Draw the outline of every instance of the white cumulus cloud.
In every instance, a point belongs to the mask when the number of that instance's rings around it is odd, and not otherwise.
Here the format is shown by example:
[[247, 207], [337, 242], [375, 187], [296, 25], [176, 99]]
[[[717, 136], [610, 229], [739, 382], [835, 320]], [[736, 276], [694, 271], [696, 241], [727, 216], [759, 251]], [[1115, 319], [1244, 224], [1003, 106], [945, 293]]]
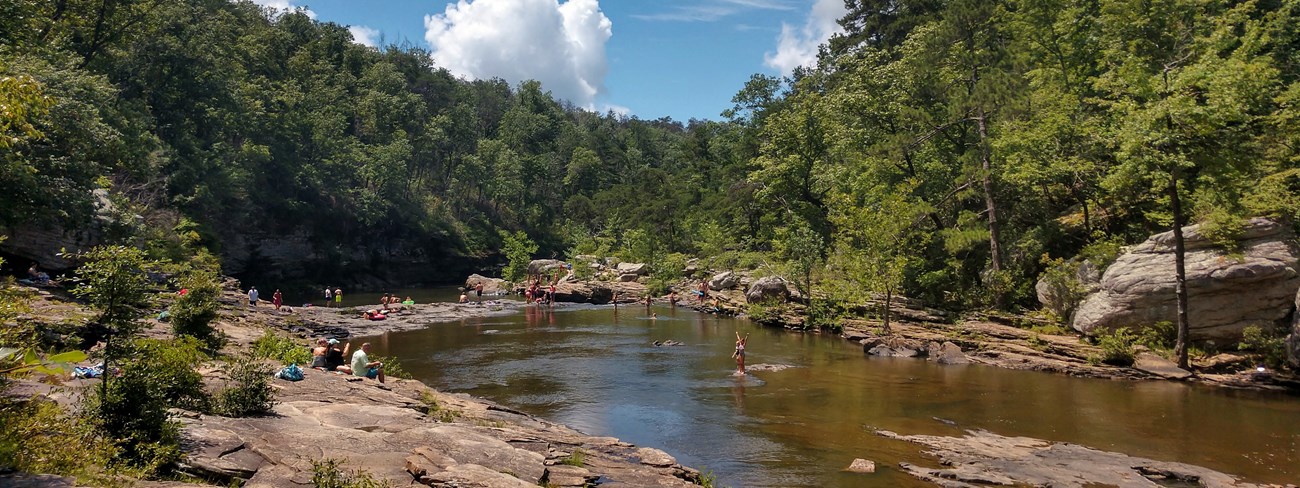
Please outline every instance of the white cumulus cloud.
[[365, 26], [349, 26], [348, 29], [357, 43], [369, 47], [377, 47], [379, 38], [381, 33], [379, 30]]
[[304, 7], [295, 5], [298, 0], [252, 0], [253, 3], [264, 7], [268, 7], [272, 9], [276, 15], [297, 10], [302, 10], [310, 19], [317, 19], [317, 14], [313, 11]]
[[608, 67], [605, 46], [612, 34], [612, 23], [601, 11], [597, 0], [568, 0], [563, 3], [553, 0], [461, 0], [447, 6], [444, 13], [425, 16], [425, 39], [430, 44], [435, 62], [455, 74], [472, 79], [499, 77], [513, 83], [535, 78], [556, 96], [591, 109], [597, 97], [605, 92], [604, 81]]
[[781, 33], [777, 40], [777, 49], [775, 53], [769, 52], [764, 55], [764, 64], [778, 70], [783, 74], [790, 74], [796, 67], [814, 64], [818, 53], [818, 47], [829, 39], [834, 34], [843, 32], [842, 28], [836, 21], [847, 13], [843, 0], [816, 0], [804, 25], [800, 29], [783, 22]]

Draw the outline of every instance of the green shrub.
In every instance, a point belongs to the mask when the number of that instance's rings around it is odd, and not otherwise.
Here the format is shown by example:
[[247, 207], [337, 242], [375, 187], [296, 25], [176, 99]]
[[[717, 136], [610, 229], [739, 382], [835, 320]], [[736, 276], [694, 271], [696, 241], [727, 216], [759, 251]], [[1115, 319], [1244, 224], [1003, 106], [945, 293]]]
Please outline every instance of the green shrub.
[[231, 385], [218, 393], [214, 407], [214, 412], [220, 415], [230, 417], [241, 417], [268, 414], [277, 402], [274, 399], [274, 392], [271, 386], [271, 379], [276, 369], [262, 360], [254, 358], [250, 355], [244, 355], [226, 363]]
[[253, 343], [250, 350], [253, 358], [258, 359], [270, 359], [286, 365], [291, 364], [297, 364], [303, 366], [309, 365], [311, 361], [311, 349], [305, 345], [296, 343], [294, 340], [277, 335], [274, 331], [267, 329], [263, 335]]
[[221, 291], [215, 272], [202, 269], [191, 269], [180, 281], [180, 286], [187, 291], [185, 295], [179, 296], [169, 309], [171, 323], [175, 334], [191, 336], [203, 342], [209, 352], [216, 352], [223, 346], [224, 337], [210, 325], [218, 317], [218, 301]]
[[1282, 335], [1276, 332], [1271, 332], [1257, 326], [1250, 326], [1244, 329], [1242, 340], [1238, 346], [1239, 350], [1252, 352], [1251, 357], [1269, 367], [1275, 369], [1281, 368], [1285, 365], [1287, 357], [1285, 339]]
[[404, 379], [413, 379], [413, 375], [404, 369], [399, 359], [395, 357], [374, 355], [376, 356], [371, 356], [371, 361], [378, 361], [383, 363], [383, 369], [386, 376]]
[[507, 259], [507, 264], [502, 273], [503, 278], [512, 282], [520, 281], [526, 277], [528, 266], [532, 259], [533, 254], [537, 252], [539, 246], [522, 231], [516, 231], [513, 235], [504, 231], [499, 231], [503, 243], [501, 248]]
[[367, 472], [361, 470], [351, 471], [345, 471], [342, 466], [342, 462], [334, 459], [325, 459], [320, 461], [312, 460], [313, 471], [312, 484], [317, 488], [388, 488], [393, 485], [386, 480], [376, 480]]
[[1154, 350], [1169, 350], [1173, 348], [1177, 337], [1177, 330], [1174, 323], [1169, 321], [1161, 321], [1141, 329], [1135, 342]]
[[421, 393], [420, 401], [424, 404], [423, 412], [439, 421], [444, 423], [451, 422], [460, 417], [463, 413], [458, 410], [442, 406], [437, 400], [432, 393], [425, 391]]
[[580, 467], [584, 466], [585, 456], [585, 452], [580, 449], [575, 449], [569, 456], [560, 461], [561, 464]]
[[844, 320], [849, 314], [843, 302], [817, 298], [812, 298], [805, 310], [806, 318], [804, 327], [812, 329], [822, 329], [834, 331], [842, 331]]
[[42, 399], [22, 400], [0, 399], [0, 469], [11, 469], [32, 473], [45, 473], [78, 478], [78, 484], [105, 484], [108, 480], [103, 469], [114, 456], [115, 449], [112, 441], [97, 434], [91, 424], [78, 417], [70, 415], [56, 403]]
[[97, 388], [86, 398], [82, 418], [116, 441], [119, 449], [112, 464], [136, 470], [143, 476], [155, 476], [166, 472], [181, 456], [179, 445], [179, 424], [169, 416], [168, 409], [174, 407], [201, 410], [206, 408], [207, 399], [202, 388], [201, 376], [194, 369], [205, 358], [196, 339], [182, 338], [169, 341], [142, 338], [129, 344], [129, 353], [120, 365], [121, 373], [106, 384], [106, 388]]
[[1134, 344], [1137, 337], [1127, 328], [1121, 328], [1110, 333], [1104, 333], [1097, 336], [1097, 344], [1102, 350], [1099, 355], [1088, 358], [1090, 363], [1097, 363], [1128, 367], [1134, 364], [1135, 358]]

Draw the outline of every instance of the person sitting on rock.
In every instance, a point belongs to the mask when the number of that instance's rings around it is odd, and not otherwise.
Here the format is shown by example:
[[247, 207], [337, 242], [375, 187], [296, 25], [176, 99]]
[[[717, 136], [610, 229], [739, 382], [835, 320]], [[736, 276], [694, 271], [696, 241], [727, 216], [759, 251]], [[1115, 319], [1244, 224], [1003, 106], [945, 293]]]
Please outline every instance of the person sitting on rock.
[[352, 374], [352, 369], [344, 363], [350, 347], [350, 343], [345, 345], [340, 349], [338, 345], [340, 341], [332, 338], [327, 341], [328, 349], [326, 353], [325, 366], [325, 371], [340, 371], [348, 374]]
[[327, 356], [330, 349], [327, 339], [323, 338], [317, 339], [316, 346], [312, 350], [312, 361], [310, 367], [314, 369], [322, 370], [326, 370]]
[[462, 293], [459, 297], [458, 303], [465, 304], [469, 303], [468, 302], [468, 296], [464, 293]]
[[401, 302], [402, 304], [403, 305], [414, 305], [415, 301], [409, 296], [408, 296]]
[[351, 363], [351, 368], [354, 376], [376, 379], [381, 383], [385, 383], [385, 378], [382, 362], [376, 361], [370, 361], [368, 354], [372, 345], [368, 342], [362, 344], [361, 348], [353, 353]]

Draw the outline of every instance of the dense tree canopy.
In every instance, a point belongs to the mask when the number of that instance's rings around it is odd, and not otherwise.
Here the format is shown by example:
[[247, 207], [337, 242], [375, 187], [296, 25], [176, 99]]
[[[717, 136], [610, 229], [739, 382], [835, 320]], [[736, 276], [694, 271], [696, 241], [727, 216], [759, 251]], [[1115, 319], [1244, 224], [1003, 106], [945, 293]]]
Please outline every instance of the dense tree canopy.
[[1294, 218], [1300, 209], [1300, 2], [1293, 0], [1228, 1], [1208, 0], [850, 0], [843, 32], [824, 47], [818, 63], [784, 79], [755, 74], [718, 121], [648, 120], [585, 110], [553, 97], [541, 83], [459, 79], [432, 63], [428, 52], [411, 46], [363, 47], [342, 26], [226, 0], [16, 0], [0, 6], [0, 103], [6, 107], [0, 126], [0, 226], [40, 217], [73, 226], [90, 216], [92, 189], [106, 188], [154, 226], [183, 228], [196, 241], [226, 255], [255, 236], [304, 236], [319, 254], [347, 257], [306, 271], [305, 280], [343, 275], [349, 260], [373, 266], [415, 248], [425, 255], [499, 259], [503, 235], [525, 235], [539, 245], [539, 256], [561, 256], [574, 249], [618, 249], [650, 259], [685, 254], [764, 253], [803, 288], [859, 297], [867, 291], [914, 296], [950, 306], [1028, 306], [1045, 257], [1070, 257], [1092, 242], [1134, 241], [1179, 221], [1217, 222], [1226, 233], [1234, 217], [1254, 213]]

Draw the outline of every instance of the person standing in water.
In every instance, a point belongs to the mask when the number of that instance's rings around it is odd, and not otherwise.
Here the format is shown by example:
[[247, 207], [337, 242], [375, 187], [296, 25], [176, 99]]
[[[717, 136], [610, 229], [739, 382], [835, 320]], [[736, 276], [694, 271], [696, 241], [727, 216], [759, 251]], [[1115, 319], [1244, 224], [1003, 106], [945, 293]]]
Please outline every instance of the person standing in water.
[[744, 366], [745, 362], [745, 351], [747, 342], [748, 334], [743, 337], [736, 330], [736, 341], [735, 350], [732, 357], [736, 359], [738, 369], [736, 374], [741, 375], [745, 374]]

